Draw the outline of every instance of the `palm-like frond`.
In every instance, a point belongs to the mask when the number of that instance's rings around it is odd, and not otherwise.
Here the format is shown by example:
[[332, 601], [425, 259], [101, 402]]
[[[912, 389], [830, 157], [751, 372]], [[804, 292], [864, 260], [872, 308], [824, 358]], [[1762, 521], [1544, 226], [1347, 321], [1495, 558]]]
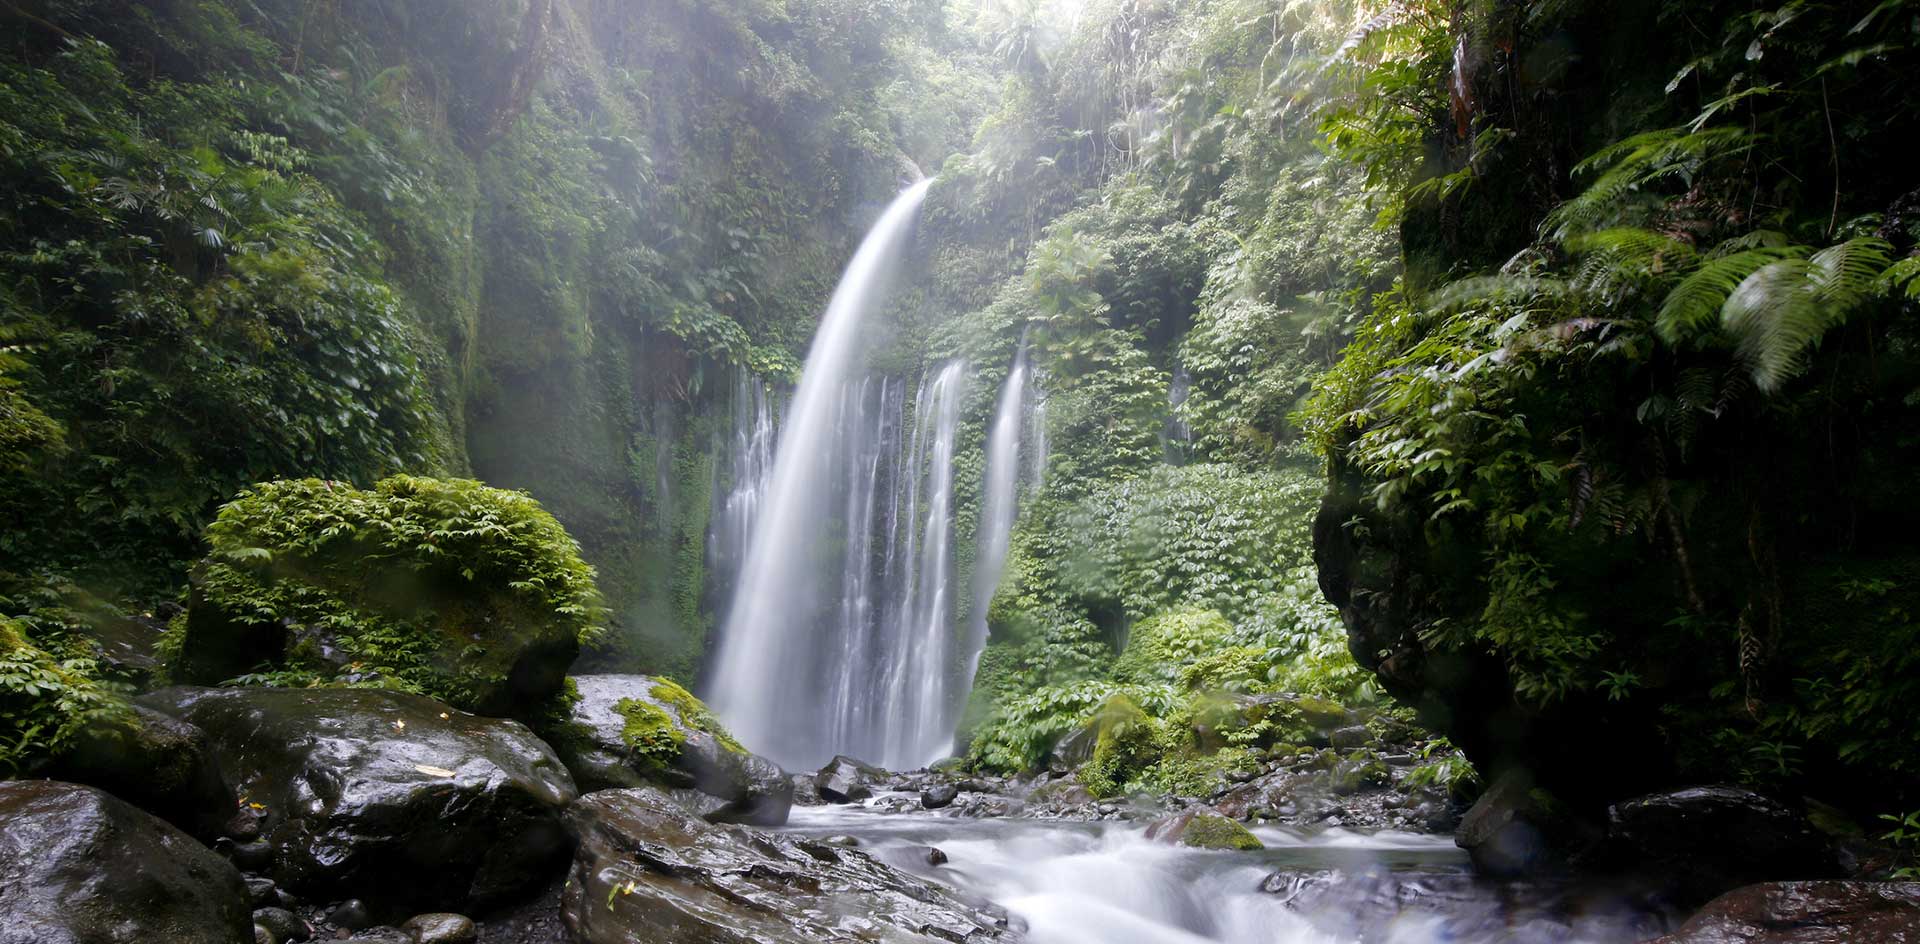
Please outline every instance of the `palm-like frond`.
[[1666, 297], [1656, 318], [1655, 327], [1662, 339], [1671, 344], [1693, 339], [1721, 320], [1722, 309], [1742, 283], [1760, 269], [1776, 263], [1801, 259], [1808, 253], [1805, 246], [1749, 248], [1710, 259], [1680, 282]]
[[1556, 208], [1547, 218], [1543, 226], [1553, 237], [1562, 238], [1616, 221], [1627, 199], [1652, 183], [1668, 178], [1691, 180], [1704, 164], [1743, 152], [1755, 146], [1758, 136], [1737, 127], [1719, 127], [1694, 130], [1675, 128], [1652, 131], [1632, 136], [1602, 149], [1575, 166], [1575, 175], [1600, 174], [1587, 190]]
[[1830, 329], [1844, 322], [1853, 309], [1875, 292], [1877, 284], [1888, 267], [1891, 246], [1876, 237], [1860, 237], [1823, 249], [1806, 258], [1782, 258], [1750, 272], [1727, 298], [1721, 312], [1721, 324], [1736, 340], [1736, 352], [1748, 367], [1757, 388], [1770, 393], [1804, 370], [1808, 353]]
[[1563, 248], [1578, 258], [1570, 281], [1576, 289], [1589, 294], [1611, 298], [1617, 297], [1630, 290], [1676, 276], [1691, 269], [1697, 264], [1698, 252], [1688, 243], [1654, 231], [1632, 227], [1618, 227], [1570, 237], [1562, 243]]

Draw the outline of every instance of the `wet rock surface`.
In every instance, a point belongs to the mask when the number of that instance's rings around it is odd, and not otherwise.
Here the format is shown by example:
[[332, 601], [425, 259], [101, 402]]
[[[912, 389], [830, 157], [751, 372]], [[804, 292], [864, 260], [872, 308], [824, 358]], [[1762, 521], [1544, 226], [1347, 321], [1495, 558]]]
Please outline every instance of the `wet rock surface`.
[[634, 941], [672, 941], [678, 944], [795, 944], [844, 941], [957, 942], [972, 944], [1012, 939], [1003, 912], [967, 904], [942, 887], [895, 870], [854, 849], [821, 841], [711, 824], [693, 816], [656, 788], [596, 792], [578, 801], [567, 816], [578, 845], [574, 865], [560, 902], [563, 920], [578, 944], [623, 944]]
[[887, 782], [888, 772], [858, 760], [844, 756], [837, 756], [815, 774], [814, 788], [821, 799], [831, 803], [844, 803], [859, 802], [873, 796], [876, 787]]
[[[579, 695], [564, 731], [550, 732], [550, 739], [583, 792], [659, 784], [683, 792], [675, 794], [711, 821], [773, 826], [783, 824], [794, 801], [794, 784], [780, 767], [756, 754], [732, 749], [711, 733], [688, 723], [676, 706], [652, 693], [662, 679], [644, 675], [585, 675], [572, 677]], [[661, 710], [676, 728], [681, 743], [672, 757], [665, 761], [634, 751], [622, 736], [628, 721], [618, 708], [627, 699], [640, 700]]]
[[1822, 881], [1757, 884], [1737, 889], [1712, 900], [1673, 934], [1659, 939], [1655, 944], [1897, 944], [1920, 941], [1920, 883], [1889, 883]]
[[427, 909], [456, 909], [506, 898], [544, 882], [563, 864], [567, 842], [560, 815], [576, 794], [570, 775], [548, 747], [517, 722], [475, 717], [421, 696], [371, 690], [173, 689], [153, 693], [143, 702], [205, 729], [219, 752], [227, 778], [247, 806], [261, 813], [258, 841], [222, 844], [241, 867], [269, 874], [280, 886], [312, 900], [347, 894], [366, 900], [377, 916], [395, 910], [394, 919]]
[[1657, 870], [1685, 896], [1698, 901], [1733, 888], [1766, 880], [1840, 878], [1839, 862], [1831, 843], [1817, 833], [1804, 814], [1774, 799], [1749, 790], [1730, 786], [1702, 786], [1645, 796], [1614, 805], [1609, 812], [1609, 839], [1615, 855], [1624, 857], [1631, 866]]
[[0, 782], [0, 944], [241, 944], [255, 940], [247, 891], [236, 869], [174, 826], [94, 788], [53, 781]]
[[234, 809], [233, 794], [225, 782], [208, 736], [196, 727], [145, 706], [134, 706], [130, 717], [113, 723], [94, 725], [81, 734], [73, 749], [59, 760], [48, 773], [55, 779], [95, 786], [152, 813], [203, 839], [221, 833]]

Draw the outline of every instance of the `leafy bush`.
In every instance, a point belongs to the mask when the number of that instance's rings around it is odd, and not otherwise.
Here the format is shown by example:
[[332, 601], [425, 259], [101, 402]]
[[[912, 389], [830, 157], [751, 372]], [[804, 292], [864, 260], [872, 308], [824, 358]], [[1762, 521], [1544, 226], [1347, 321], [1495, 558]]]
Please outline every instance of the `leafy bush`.
[[0, 617], [0, 777], [27, 774], [35, 764], [63, 753], [81, 732], [128, 713], [127, 706], [115, 689], [101, 679], [99, 665], [80, 648], [53, 642], [44, 646], [29, 635], [27, 620]]

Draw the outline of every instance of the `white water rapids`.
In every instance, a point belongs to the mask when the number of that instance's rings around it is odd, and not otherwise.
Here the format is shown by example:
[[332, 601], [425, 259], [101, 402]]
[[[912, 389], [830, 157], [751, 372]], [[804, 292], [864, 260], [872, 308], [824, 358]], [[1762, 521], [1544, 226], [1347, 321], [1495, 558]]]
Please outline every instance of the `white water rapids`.
[[[1202, 851], [1148, 841], [1140, 825], [1120, 822], [1082, 823], [1009, 818], [975, 819], [924, 813], [891, 813], [845, 806], [795, 808], [787, 830], [817, 836], [852, 835], [867, 853], [1006, 908], [1026, 925], [1030, 944], [1629, 944], [1667, 931], [1668, 922], [1631, 895], [1609, 888], [1499, 883], [1476, 879], [1451, 837], [1408, 833], [1304, 832], [1274, 828], [1254, 829], [1268, 849], [1255, 852]], [[949, 857], [943, 865], [928, 866], [916, 847], [935, 846]]]

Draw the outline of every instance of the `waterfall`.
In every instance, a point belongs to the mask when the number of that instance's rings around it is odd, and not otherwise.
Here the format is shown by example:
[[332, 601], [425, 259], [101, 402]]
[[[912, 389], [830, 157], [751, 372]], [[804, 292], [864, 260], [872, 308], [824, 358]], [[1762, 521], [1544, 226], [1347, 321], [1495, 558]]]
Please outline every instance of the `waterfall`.
[[[732, 405], [733, 419], [731, 434], [716, 448], [727, 469], [728, 488], [722, 489], [715, 483], [707, 546], [707, 569], [714, 586], [732, 586], [743, 566], [753, 528], [770, 487], [777, 430], [770, 392], [765, 382], [744, 369], [737, 373]], [[723, 603], [717, 614], [722, 621], [727, 614]]]
[[[856, 733], [884, 728], [902, 735], [882, 743], [904, 742], [941, 721], [921, 715], [897, 716], [891, 712], [940, 695], [900, 682], [909, 698], [893, 699], [889, 661], [917, 672], [939, 657], [923, 645], [874, 666], [874, 653], [893, 653], [906, 639], [923, 639], [924, 624], [898, 626], [895, 640], [880, 640], [869, 617], [876, 611], [873, 578], [852, 573], [870, 569], [872, 529], [859, 526], [877, 511], [881, 472], [877, 458], [862, 470], [861, 458], [883, 454], [888, 433], [881, 429], [888, 383], [856, 380], [865, 316], [880, 304], [929, 184], [925, 180], [907, 189], [890, 205], [854, 255], [828, 305], [781, 429], [769, 480], [756, 513], [747, 550], [713, 657], [708, 700], [735, 734], [752, 749], [796, 770], [822, 762], [836, 752], [873, 751], [874, 743]], [[936, 604], [916, 587], [909, 611], [915, 618], [933, 612]], [[911, 765], [931, 758], [894, 754], [891, 745], [874, 762]], [[930, 507], [925, 543], [946, 542], [944, 515], [935, 529]], [[945, 454], [930, 468], [951, 467], [951, 437]], [[940, 584], [936, 598], [945, 594], [944, 580], [922, 575], [921, 584]], [[930, 506], [939, 491], [936, 480], [926, 489]], [[916, 422], [915, 440], [924, 439], [922, 425]], [[877, 709], [869, 699], [888, 693]], [[861, 622], [846, 622], [851, 611]]]
[[1023, 336], [1004, 382], [988, 432], [986, 447], [987, 462], [979, 521], [973, 605], [966, 657], [967, 672], [962, 681], [964, 691], [970, 688], [979, 657], [988, 639], [987, 612], [1003, 573], [1016, 514], [1016, 497], [1022, 436], [1029, 390], [1027, 343]]

